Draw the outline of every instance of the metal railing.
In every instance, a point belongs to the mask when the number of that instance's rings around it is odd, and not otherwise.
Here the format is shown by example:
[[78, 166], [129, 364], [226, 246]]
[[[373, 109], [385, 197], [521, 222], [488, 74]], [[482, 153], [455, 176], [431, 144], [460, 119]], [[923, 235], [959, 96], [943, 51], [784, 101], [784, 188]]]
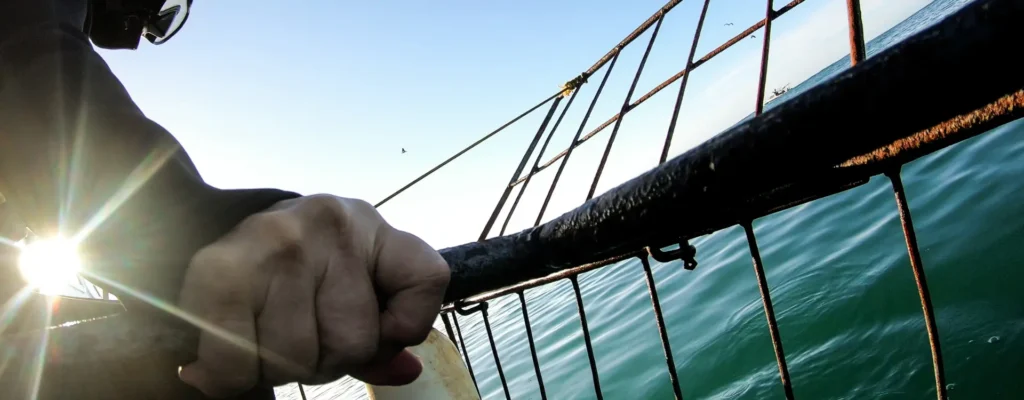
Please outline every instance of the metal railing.
[[[697, 60], [692, 49], [683, 69], [633, 101], [632, 97], [646, 62], [641, 62], [619, 112], [590, 132], [582, 134], [621, 51], [653, 27], [644, 57], [648, 55], [667, 14], [682, 1], [671, 0], [591, 67], [564, 85], [563, 89], [380, 202], [378, 206], [533, 111], [548, 105], [547, 112], [477, 241], [439, 251], [453, 271], [441, 315], [448, 334], [458, 343], [472, 376], [472, 364], [458, 319], [479, 311], [505, 396], [511, 398], [488, 314], [488, 301], [513, 294], [519, 298], [540, 396], [547, 398], [524, 294], [526, 290], [565, 279], [572, 284], [596, 395], [603, 398], [587, 316], [578, 278], [579, 274], [636, 257], [643, 267], [675, 397], [683, 398], [649, 258], [664, 262], [681, 259], [686, 270], [697, 267], [696, 252], [688, 240], [739, 224], [745, 231], [785, 394], [792, 399], [792, 385], [752, 222], [758, 218], [860, 185], [873, 175], [885, 174], [890, 178], [922, 304], [931, 349], [938, 398], [946, 398], [946, 386], [936, 324], [910, 212], [899, 173], [902, 164], [1024, 116], [1024, 75], [1018, 71], [1019, 24], [1024, 18], [1024, 0], [976, 0], [947, 18], [867, 60], [857, 0], [848, 0], [852, 68], [766, 111], [763, 105], [772, 21], [804, 2], [795, 0], [776, 10], [767, 0], [765, 18]], [[50, 339], [45, 364], [54, 376], [87, 376], [98, 364], [162, 350], [184, 353], [195, 349], [195, 330], [122, 309], [117, 303], [67, 299], [53, 323], [122, 313], [108, 318], [47, 331]], [[689, 73], [757, 29], [765, 28], [754, 116], [675, 158], [667, 159]], [[596, 197], [595, 191], [624, 116], [678, 79], [682, 81], [657, 167]], [[542, 224], [551, 196], [573, 151], [611, 125], [612, 129], [584, 205]], [[532, 228], [505, 235], [509, 217], [503, 223], [498, 237], [487, 238], [516, 186], [519, 190], [507, 214], [512, 215], [532, 177], [561, 161]], [[604, 67], [604, 75], [570, 146], [545, 162], [540, 161], [567, 110], [578, 99], [578, 88]], [[36, 360], [31, 333], [4, 336], [10, 359]], [[703, 0], [702, 22], [710, 0]], [[701, 30], [699, 25], [693, 40], [695, 49]], [[525, 168], [539, 146], [531, 168]]]
[[[848, 0], [850, 59], [855, 68], [764, 114], [765, 85], [773, 20], [804, 2], [795, 0], [777, 9], [767, 0], [764, 18], [694, 62], [694, 58], [710, 0], [704, 1], [685, 67], [637, 99], [632, 98], [666, 14], [682, 1], [671, 0], [665, 5], [583, 73], [563, 86], [567, 90], [548, 98], [513, 120], [549, 104], [546, 114], [480, 235], [480, 242], [441, 251], [453, 267], [453, 281], [441, 316], [449, 336], [459, 344], [472, 375], [472, 366], [458, 317], [480, 312], [496, 368], [506, 399], [511, 397], [488, 314], [488, 301], [512, 294], [518, 296], [540, 397], [548, 398], [523, 291], [567, 278], [572, 285], [597, 398], [604, 398], [578, 278], [579, 274], [635, 257], [641, 260], [675, 398], [683, 397], [649, 259], [664, 262], [681, 259], [688, 270], [696, 267], [695, 250], [687, 240], [737, 224], [744, 228], [786, 399], [794, 396], [780, 334], [752, 223], [753, 219], [861, 185], [872, 175], [885, 174], [891, 181], [913, 271], [919, 291], [931, 352], [938, 399], [947, 397], [938, 332], [909, 207], [899, 172], [903, 164], [1021, 116], [1024, 105], [1024, 79], [1007, 68], [1005, 50], [1014, 44], [1010, 36], [1002, 37], [1024, 13], [1021, 0], [981, 0], [867, 61], [859, 0]], [[690, 72], [755, 31], [764, 28], [754, 119], [735, 127], [669, 162], [667, 158]], [[682, 79], [659, 160], [659, 167], [592, 200], [624, 117], [653, 95]], [[544, 214], [572, 152], [611, 125], [612, 129], [583, 206], [541, 226]], [[619, 112], [588, 133], [582, 134], [622, 50], [647, 31], [653, 30]], [[542, 163], [544, 153], [584, 83], [604, 67], [603, 76], [569, 147]], [[532, 178], [561, 160], [532, 228], [506, 237], [504, 233]], [[515, 187], [519, 188], [496, 238], [487, 239]], [[842, 128], [830, 128], [828, 143], [816, 129], [834, 121], [845, 121]], [[879, 124], [850, 117], [868, 115], [874, 120], [891, 120], [886, 129], [869, 129]], [[971, 86], [949, 84], [949, 76], [971, 77]], [[379, 203], [378, 207], [445, 164], [448, 160]], [[526, 167], [546, 130], [547, 134], [528, 171]], [[916, 111], [898, 107], [912, 99], [919, 105]], [[680, 246], [675, 251], [660, 250], [673, 243]], [[940, 78], [947, 84], [942, 90], [935, 87]], [[774, 162], [760, 163], [769, 154]]]

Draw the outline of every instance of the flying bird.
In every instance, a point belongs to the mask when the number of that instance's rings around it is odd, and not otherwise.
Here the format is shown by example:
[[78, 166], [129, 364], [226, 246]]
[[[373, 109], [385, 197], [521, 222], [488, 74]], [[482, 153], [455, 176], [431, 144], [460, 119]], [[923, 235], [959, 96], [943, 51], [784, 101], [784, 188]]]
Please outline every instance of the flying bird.
[[750, 38], [755, 39], [756, 39], [756, 35], [751, 35]]
[[401, 151], [402, 154], [405, 154], [407, 152], [406, 149], [402, 148]]
[[734, 24], [730, 22], [729, 23], [725, 23], [725, 26], [733, 26]]

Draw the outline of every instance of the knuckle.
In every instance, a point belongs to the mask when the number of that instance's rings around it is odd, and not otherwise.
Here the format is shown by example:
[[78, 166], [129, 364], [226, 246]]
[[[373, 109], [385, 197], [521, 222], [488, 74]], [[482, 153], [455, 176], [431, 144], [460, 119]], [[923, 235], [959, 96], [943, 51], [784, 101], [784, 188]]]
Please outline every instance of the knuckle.
[[261, 235], [269, 239], [274, 246], [276, 250], [286, 252], [296, 250], [300, 247], [303, 237], [300, 221], [285, 212], [270, 212], [261, 214], [252, 217], [251, 223], [254, 229]]
[[326, 219], [334, 219], [338, 218], [346, 213], [345, 204], [337, 197], [325, 194], [316, 194], [305, 197], [302, 202], [300, 207], [314, 216]]
[[219, 288], [233, 282], [242, 275], [240, 258], [238, 254], [227, 247], [214, 245], [202, 249], [194, 255], [190, 262], [189, 269], [191, 278], [189, 284], [198, 286], [202, 289], [208, 289]]

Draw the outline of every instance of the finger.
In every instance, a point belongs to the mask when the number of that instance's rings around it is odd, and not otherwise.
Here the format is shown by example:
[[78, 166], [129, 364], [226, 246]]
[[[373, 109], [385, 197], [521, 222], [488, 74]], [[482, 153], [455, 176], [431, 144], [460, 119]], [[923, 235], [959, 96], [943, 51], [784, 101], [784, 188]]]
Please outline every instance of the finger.
[[260, 347], [260, 356], [263, 380], [268, 384], [277, 385], [309, 379], [315, 371], [318, 359], [318, 340], [317, 325], [314, 304], [316, 289], [313, 276], [300, 264], [284, 261], [276, 270], [271, 282], [265, 306], [257, 319], [257, 329]]
[[377, 255], [376, 282], [386, 301], [384, 309], [381, 313], [381, 333], [382, 341], [395, 343], [404, 347], [420, 344], [425, 340], [440, 309], [444, 293], [450, 277], [450, 269], [440, 254], [419, 238], [411, 234], [387, 226], [382, 228], [386, 230], [380, 237], [381, 241]]
[[189, 320], [201, 329], [197, 361], [182, 368], [179, 374], [182, 380], [211, 397], [224, 397], [240, 393], [256, 384], [259, 374], [259, 365], [256, 342], [256, 332], [249, 276], [241, 266], [248, 259], [243, 255], [245, 249], [237, 246], [218, 246], [204, 248], [194, 258], [187, 271], [180, 297], [180, 305], [190, 316]]
[[378, 386], [399, 386], [408, 384], [412, 382], [421, 374], [423, 367], [421, 360], [408, 350], [402, 350], [396, 353], [391, 352], [389, 357], [379, 359], [360, 369], [351, 373], [351, 376], [365, 383]]
[[334, 380], [344, 375], [354, 367], [368, 363], [376, 355], [379, 336], [379, 306], [368, 271], [362, 258], [351, 254], [341, 253], [334, 257], [318, 290], [316, 300], [316, 310], [320, 343], [320, 358], [318, 368], [318, 380]]

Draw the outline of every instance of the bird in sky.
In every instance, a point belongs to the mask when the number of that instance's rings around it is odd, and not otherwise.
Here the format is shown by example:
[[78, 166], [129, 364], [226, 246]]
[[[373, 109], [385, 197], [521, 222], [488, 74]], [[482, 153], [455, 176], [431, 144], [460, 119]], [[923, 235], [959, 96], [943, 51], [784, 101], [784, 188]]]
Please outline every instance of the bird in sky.
[[401, 151], [402, 154], [405, 154], [407, 152], [406, 149], [402, 148]]
[[750, 38], [755, 39], [756, 39], [756, 35], [751, 35]]
[[733, 26], [734, 24], [730, 22], [729, 23], [725, 23], [725, 26]]

